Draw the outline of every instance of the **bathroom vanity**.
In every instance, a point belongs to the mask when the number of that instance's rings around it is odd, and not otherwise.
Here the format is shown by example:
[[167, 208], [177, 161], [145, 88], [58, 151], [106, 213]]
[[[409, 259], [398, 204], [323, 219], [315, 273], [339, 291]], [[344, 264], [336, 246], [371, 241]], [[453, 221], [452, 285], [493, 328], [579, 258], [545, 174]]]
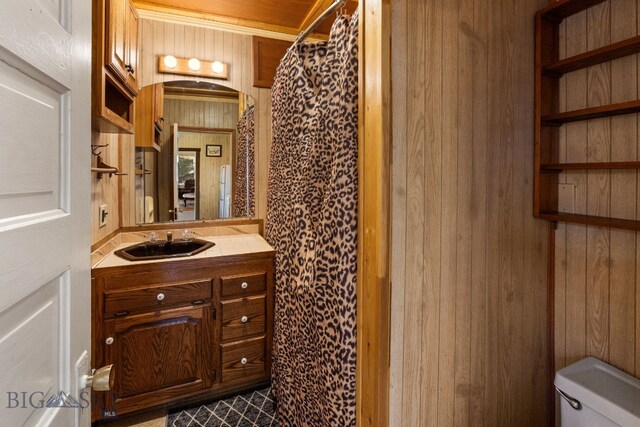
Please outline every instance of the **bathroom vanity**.
[[[213, 247], [190, 257], [133, 262], [120, 258], [112, 252], [92, 269], [93, 327], [92, 332], [93, 368], [113, 364], [114, 386], [111, 391], [93, 393], [93, 421], [160, 406], [176, 406], [224, 395], [263, 385], [270, 381], [273, 316], [273, 250], [258, 234], [250, 235], [222, 236], [206, 238], [215, 243]], [[122, 243], [116, 251], [132, 244]]]

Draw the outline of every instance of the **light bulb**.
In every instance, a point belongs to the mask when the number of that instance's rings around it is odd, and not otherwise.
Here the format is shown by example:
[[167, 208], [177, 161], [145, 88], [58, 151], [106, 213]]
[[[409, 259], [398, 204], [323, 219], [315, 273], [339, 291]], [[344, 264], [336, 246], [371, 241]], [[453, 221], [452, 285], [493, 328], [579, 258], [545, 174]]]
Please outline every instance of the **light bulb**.
[[224, 65], [222, 62], [218, 61], [214, 61], [211, 66], [214, 73], [219, 74], [221, 74], [224, 70]]
[[196, 71], [200, 70], [201, 64], [199, 60], [195, 58], [191, 58], [188, 62], [188, 66], [192, 71]]
[[177, 58], [171, 55], [167, 55], [169, 56], [165, 56], [163, 61], [165, 66], [169, 68], [175, 68], [177, 65]]

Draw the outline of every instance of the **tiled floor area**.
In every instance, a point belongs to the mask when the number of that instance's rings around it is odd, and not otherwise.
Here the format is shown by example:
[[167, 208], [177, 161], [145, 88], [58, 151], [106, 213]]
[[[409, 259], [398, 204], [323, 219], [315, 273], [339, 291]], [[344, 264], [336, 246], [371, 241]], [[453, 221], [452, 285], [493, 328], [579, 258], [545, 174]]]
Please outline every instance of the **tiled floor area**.
[[169, 415], [167, 426], [172, 427], [279, 427], [275, 417], [275, 403], [270, 388], [260, 390], [218, 401], [205, 405], [184, 410]]

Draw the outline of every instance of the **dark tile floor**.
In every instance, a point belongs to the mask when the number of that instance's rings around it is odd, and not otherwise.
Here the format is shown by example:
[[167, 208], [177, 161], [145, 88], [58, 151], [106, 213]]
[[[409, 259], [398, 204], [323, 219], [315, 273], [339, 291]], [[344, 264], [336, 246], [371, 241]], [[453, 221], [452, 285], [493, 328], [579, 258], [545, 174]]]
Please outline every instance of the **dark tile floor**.
[[169, 414], [167, 426], [172, 427], [279, 427], [275, 417], [275, 403], [270, 388], [269, 388], [213, 402], [209, 404], [191, 408]]

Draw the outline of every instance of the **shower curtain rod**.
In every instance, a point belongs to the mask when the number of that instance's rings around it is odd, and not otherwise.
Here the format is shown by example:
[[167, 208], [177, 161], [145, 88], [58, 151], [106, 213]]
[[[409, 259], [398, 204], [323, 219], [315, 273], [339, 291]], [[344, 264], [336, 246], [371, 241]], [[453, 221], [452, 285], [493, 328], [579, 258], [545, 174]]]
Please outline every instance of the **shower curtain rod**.
[[327, 17], [339, 8], [345, 5], [348, 0], [336, 0], [317, 18], [314, 20], [312, 24], [297, 37], [294, 44], [301, 42], [309, 36]]

